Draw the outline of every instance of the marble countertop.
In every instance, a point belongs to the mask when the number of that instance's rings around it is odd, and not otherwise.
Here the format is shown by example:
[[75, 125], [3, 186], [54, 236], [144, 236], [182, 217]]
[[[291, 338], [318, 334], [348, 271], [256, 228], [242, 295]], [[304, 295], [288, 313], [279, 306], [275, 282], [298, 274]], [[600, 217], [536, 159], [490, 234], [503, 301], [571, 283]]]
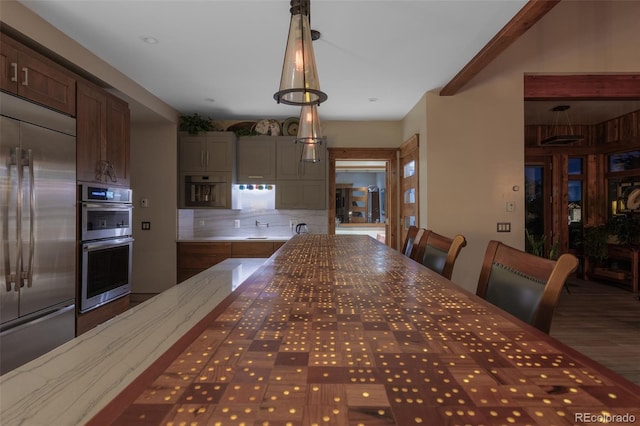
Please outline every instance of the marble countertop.
[[175, 343], [181, 337], [210, 312], [241, 283], [265, 263], [265, 259], [234, 258], [226, 260], [133, 308], [42, 356], [0, 377], [0, 423], [4, 426], [23, 424], [31, 426], [46, 425], [70, 426], [84, 424], [88, 421]]

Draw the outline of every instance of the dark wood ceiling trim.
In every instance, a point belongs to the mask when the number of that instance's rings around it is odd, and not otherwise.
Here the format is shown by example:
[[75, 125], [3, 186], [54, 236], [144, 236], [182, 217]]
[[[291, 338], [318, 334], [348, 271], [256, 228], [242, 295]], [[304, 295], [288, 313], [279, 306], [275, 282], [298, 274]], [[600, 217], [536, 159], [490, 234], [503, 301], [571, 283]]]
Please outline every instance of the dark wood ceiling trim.
[[524, 100], [552, 100], [556, 99], [591, 100], [629, 100], [640, 99], [640, 74], [622, 74], [586, 75], [581, 74], [577, 75], [524, 75]]
[[440, 96], [450, 96], [454, 95], [502, 52], [522, 35], [562, 0], [529, 0], [527, 3], [489, 42], [440, 92]]

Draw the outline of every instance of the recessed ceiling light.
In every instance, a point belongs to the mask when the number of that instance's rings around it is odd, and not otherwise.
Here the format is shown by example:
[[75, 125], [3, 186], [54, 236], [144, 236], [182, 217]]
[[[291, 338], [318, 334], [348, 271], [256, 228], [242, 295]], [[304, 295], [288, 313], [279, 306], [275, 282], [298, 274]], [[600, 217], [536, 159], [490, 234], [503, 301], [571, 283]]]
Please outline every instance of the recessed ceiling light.
[[148, 44], [158, 44], [159, 40], [154, 37], [148, 36], [140, 36], [141, 40]]
[[213, 98], [205, 98], [203, 99], [207, 102], [211, 102], [211, 103], [215, 102], [215, 99]]
[[367, 100], [370, 102], [377, 102], [379, 99], [380, 98], [372, 97]]

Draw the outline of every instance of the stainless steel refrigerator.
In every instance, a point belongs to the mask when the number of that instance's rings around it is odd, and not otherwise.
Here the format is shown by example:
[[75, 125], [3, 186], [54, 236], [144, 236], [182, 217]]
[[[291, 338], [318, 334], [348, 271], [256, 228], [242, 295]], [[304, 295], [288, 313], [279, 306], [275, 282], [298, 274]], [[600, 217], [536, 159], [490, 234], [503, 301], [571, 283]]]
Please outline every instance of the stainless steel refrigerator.
[[5, 373], [47, 352], [74, 337], [75, 333], [76, 215], [76, 122], [73, 118], [5, 93], [0, 93], [0, 235], [0, 375]]

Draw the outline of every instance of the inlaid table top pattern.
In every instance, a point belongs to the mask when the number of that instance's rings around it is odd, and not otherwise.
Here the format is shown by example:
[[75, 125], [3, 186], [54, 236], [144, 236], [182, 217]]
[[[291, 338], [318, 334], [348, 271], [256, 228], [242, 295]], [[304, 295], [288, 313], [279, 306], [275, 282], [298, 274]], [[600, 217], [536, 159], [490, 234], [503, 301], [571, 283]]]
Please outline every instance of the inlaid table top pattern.
[[[306, 235], [293, 238], [233, 294], [222, 311], [191, 344], [124, 409], [113, 423], [119, 425], [338, 425], [488, 425], [501, 424], [558, 425], [580, 424], [589, 416], [633, 416], [640, 424], [640, 388], [607, 370], [537, 330], [518, 321], [470, 293], [371, 238], [352, 235]], [[623, 417], [589, 417], [617, 421]], [[94, 419], [97, 425], [105, 410]]]

